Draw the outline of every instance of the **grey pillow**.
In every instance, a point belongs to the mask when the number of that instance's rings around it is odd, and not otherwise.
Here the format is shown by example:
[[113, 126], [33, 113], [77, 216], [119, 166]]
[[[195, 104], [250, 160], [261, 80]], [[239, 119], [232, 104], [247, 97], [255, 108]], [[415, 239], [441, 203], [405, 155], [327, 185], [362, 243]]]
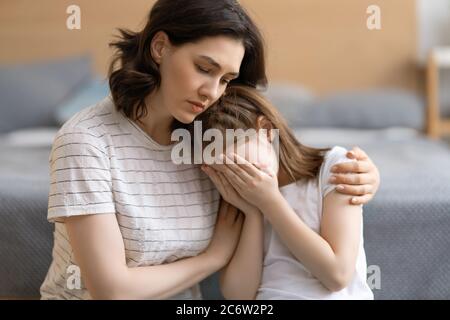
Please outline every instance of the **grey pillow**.
[[55, 108], [80, 86], [91, 78], [92, 74], [91, 67], [91, 59], [86, 55], [83, 55], [55, 60], [37, 63], [17, 65], [8, 65], [0, 66], [0, 133], [28, 127], [57, 125], [53, 116]]
[[309, 106], [314, 100], [315, 98], [314, 94], [309, 90], [303, 86], [291, 83], [273, 82], [263, 94], [280, 112], [287, 121], [290, 126], [296, 127], [302, 124], [302, 119], [306, 112], [308, 112]]
[[292, 106], [288, 103], [285, 105], [277, 105], [292, 126], [300, 128], [309, 127], [328, 127], [343, 128], [366, 129], [379, 129], [391, 127], [404, 127], [422, 130], [425, 122], [425, 104], [422, 98], [413, 93], [401, 90], [388, 89], [380, 90], [358, 91], [350, 91], [329, 95], [308, 103], [300, 103], [296, 106]]
[[338, 127], [362, 129], [379, 129], [391, 127], [406, 127], [421, 130], [424, 125], [424, 104], [423, 100], [413, 93], [405, 91], [389, 89], [390, 90], [377, 90], [365, 91], [345, 92], [328, 96], [313, 103], [308, 110], [305, 116], [304, 126], [329, 127]]

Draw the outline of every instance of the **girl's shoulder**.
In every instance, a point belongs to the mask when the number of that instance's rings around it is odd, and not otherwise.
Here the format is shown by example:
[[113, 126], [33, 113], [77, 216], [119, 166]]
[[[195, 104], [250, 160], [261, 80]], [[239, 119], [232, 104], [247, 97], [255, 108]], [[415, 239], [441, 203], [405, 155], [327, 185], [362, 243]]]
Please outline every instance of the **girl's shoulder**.
[[346, 148], [339, 146], [334, 146], [325, 154], [323, 163], [322, 164], [322, 168], [331, 164], [332, 167], [335, 164], [343, 162], [347, 159], [349, 162], [352, 159], [348, 159], [346, 155], [348, 151]]
[[324, 160], [321, 166], [318, 178], [319, 186], [321, 190], [322, 196], [325, 197], [325, 195], [336, 187], [336, 185], [330, 183], [330, 179], [332, 174], [331, 169], [334, 165], [341, 163], [354, 161], [356, 160], [348, 159], [346, 155], [348, 151], [346, 148], [339, 146], [335, 146], [329, 150], [324, 156]]

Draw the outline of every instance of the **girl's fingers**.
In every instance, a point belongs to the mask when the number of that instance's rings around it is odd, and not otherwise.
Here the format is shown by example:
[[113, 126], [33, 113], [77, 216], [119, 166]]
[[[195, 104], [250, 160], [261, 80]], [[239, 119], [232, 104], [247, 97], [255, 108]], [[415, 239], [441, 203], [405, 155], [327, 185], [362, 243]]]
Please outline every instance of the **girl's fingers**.
[[232, 205], [230, 204], [229, 204], [227, 212], [227, 218], [228, 222], [233, 223], [235, 222], [237, 217], [236, 216], [238, 213], [238, 209]]
[[246, 172], [249, 176], [253, 177], [253, 178], [258, 176], [259, 172], [259, 169], [242, 157], [237, 154], [234, 153], [230, 156], [234, 157], [231, 159], [234, 159], [238, 167], [239, 167]]
[[370, 184], [374, 184], [375, 182], [372, 175], [370, 174], [335, 174], [330, 177], [330, 178], [329, 182], [333, 184], [340, 184], [357, 185]]
[[242, 181], [238, 181], [239, 178], [230, 170], [231, 171], [225, 171], [227, 172], [223, 173], [224, 178], [229, 181], [230, 184], [235, 190], [240, 191], [242, 187], [243, 183]]
[[234, 187], [228, 180], [224, 175], [224, 174], [220, 172], [216, 172], [217, 175], [219, 179], [220, 180], [225, 192], [228, 194], [234, 195], [236, 192]]
[[228, 180], [234, 187], [238, 186], [242, 187], [246, 185], [246, 182], [243, 181], [240, 176], [237, 175], [232, 169], [227, 166], [229, 165], [223, 165], [224, 169], [222, 172], [224, 175]]
[[228, 209], [228, 202], [226, 202], [222, 197], [221, 200], [219, 210], [219, 218], [224, 218]]
[[241, 227], [244, 221], [244, 214], [239, 211], [238, 212], [238, 213], [236, 217], [235, 224], [237, 227]]
[[223, 173], [219, 172], [216, 173], [218, 177], [221, 182], [221, 183], [224, 187], [224, 188], [228, 189], [233, 188], [233, 187], [228, 180], [224, 175]]
[[352, 185], [339, 185], [336, 187], [336, 191], [344, 194], [357, 196], [372, 195], [373, 193], [373, 186], [371, 185], [356, 185], [358, 186]]
[[225, 187], [223, 184], [221, 179], [219, 179], [218, 174], [214, 169], [206, 167], [202, 167], [202, 170], [208, 175], [215, 185], [218, 190], [221, 194], [224, 192], [225, 192]]
[[227, 156], [224, 157], [229, 160], [225, 162], [224, 166], [228, 168], [244, 182], [248, 184], [249, 183], [253, 180], [253, 177], [250, 175], [237, 164], [236, 165], [236, 160], [231, 158]]
[[354, 161], [350, 162], [340, 163], [335, 165], [331, 168], [331, 172], [334, 173], [366, 173], [370, 172], [372, 167], [370, 163], [367, 161]]

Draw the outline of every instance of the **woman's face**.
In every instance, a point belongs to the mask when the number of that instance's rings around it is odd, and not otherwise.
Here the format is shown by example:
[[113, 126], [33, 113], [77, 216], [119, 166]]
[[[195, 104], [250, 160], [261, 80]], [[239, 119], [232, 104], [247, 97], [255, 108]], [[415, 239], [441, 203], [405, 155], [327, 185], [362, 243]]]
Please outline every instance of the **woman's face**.
[[205, 38], [197, 42], [175, 47], [167, 42], [167, 49], [161, 58], [160, 66], [161, 80], [161, 86], [157, 93], [159, 102], [174, 118], [183, 123], [191, 123], [201, 113], [214, 103], [223, 93], [230, 81], [238, 77], [240, 67], [245, 51], [242, 41], [223, 36]]

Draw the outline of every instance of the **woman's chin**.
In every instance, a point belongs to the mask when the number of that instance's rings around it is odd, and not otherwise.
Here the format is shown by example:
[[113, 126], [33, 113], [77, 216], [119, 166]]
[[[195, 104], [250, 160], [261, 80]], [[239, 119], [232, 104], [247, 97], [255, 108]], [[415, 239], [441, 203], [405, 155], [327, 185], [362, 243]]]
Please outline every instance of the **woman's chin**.
[[175, 116], [174, 117], [175, 119], [184, 124], [188, 124], [192, 123], [195, 119], [195, 115], [185, 113], [187, 114], [183, 114]]

